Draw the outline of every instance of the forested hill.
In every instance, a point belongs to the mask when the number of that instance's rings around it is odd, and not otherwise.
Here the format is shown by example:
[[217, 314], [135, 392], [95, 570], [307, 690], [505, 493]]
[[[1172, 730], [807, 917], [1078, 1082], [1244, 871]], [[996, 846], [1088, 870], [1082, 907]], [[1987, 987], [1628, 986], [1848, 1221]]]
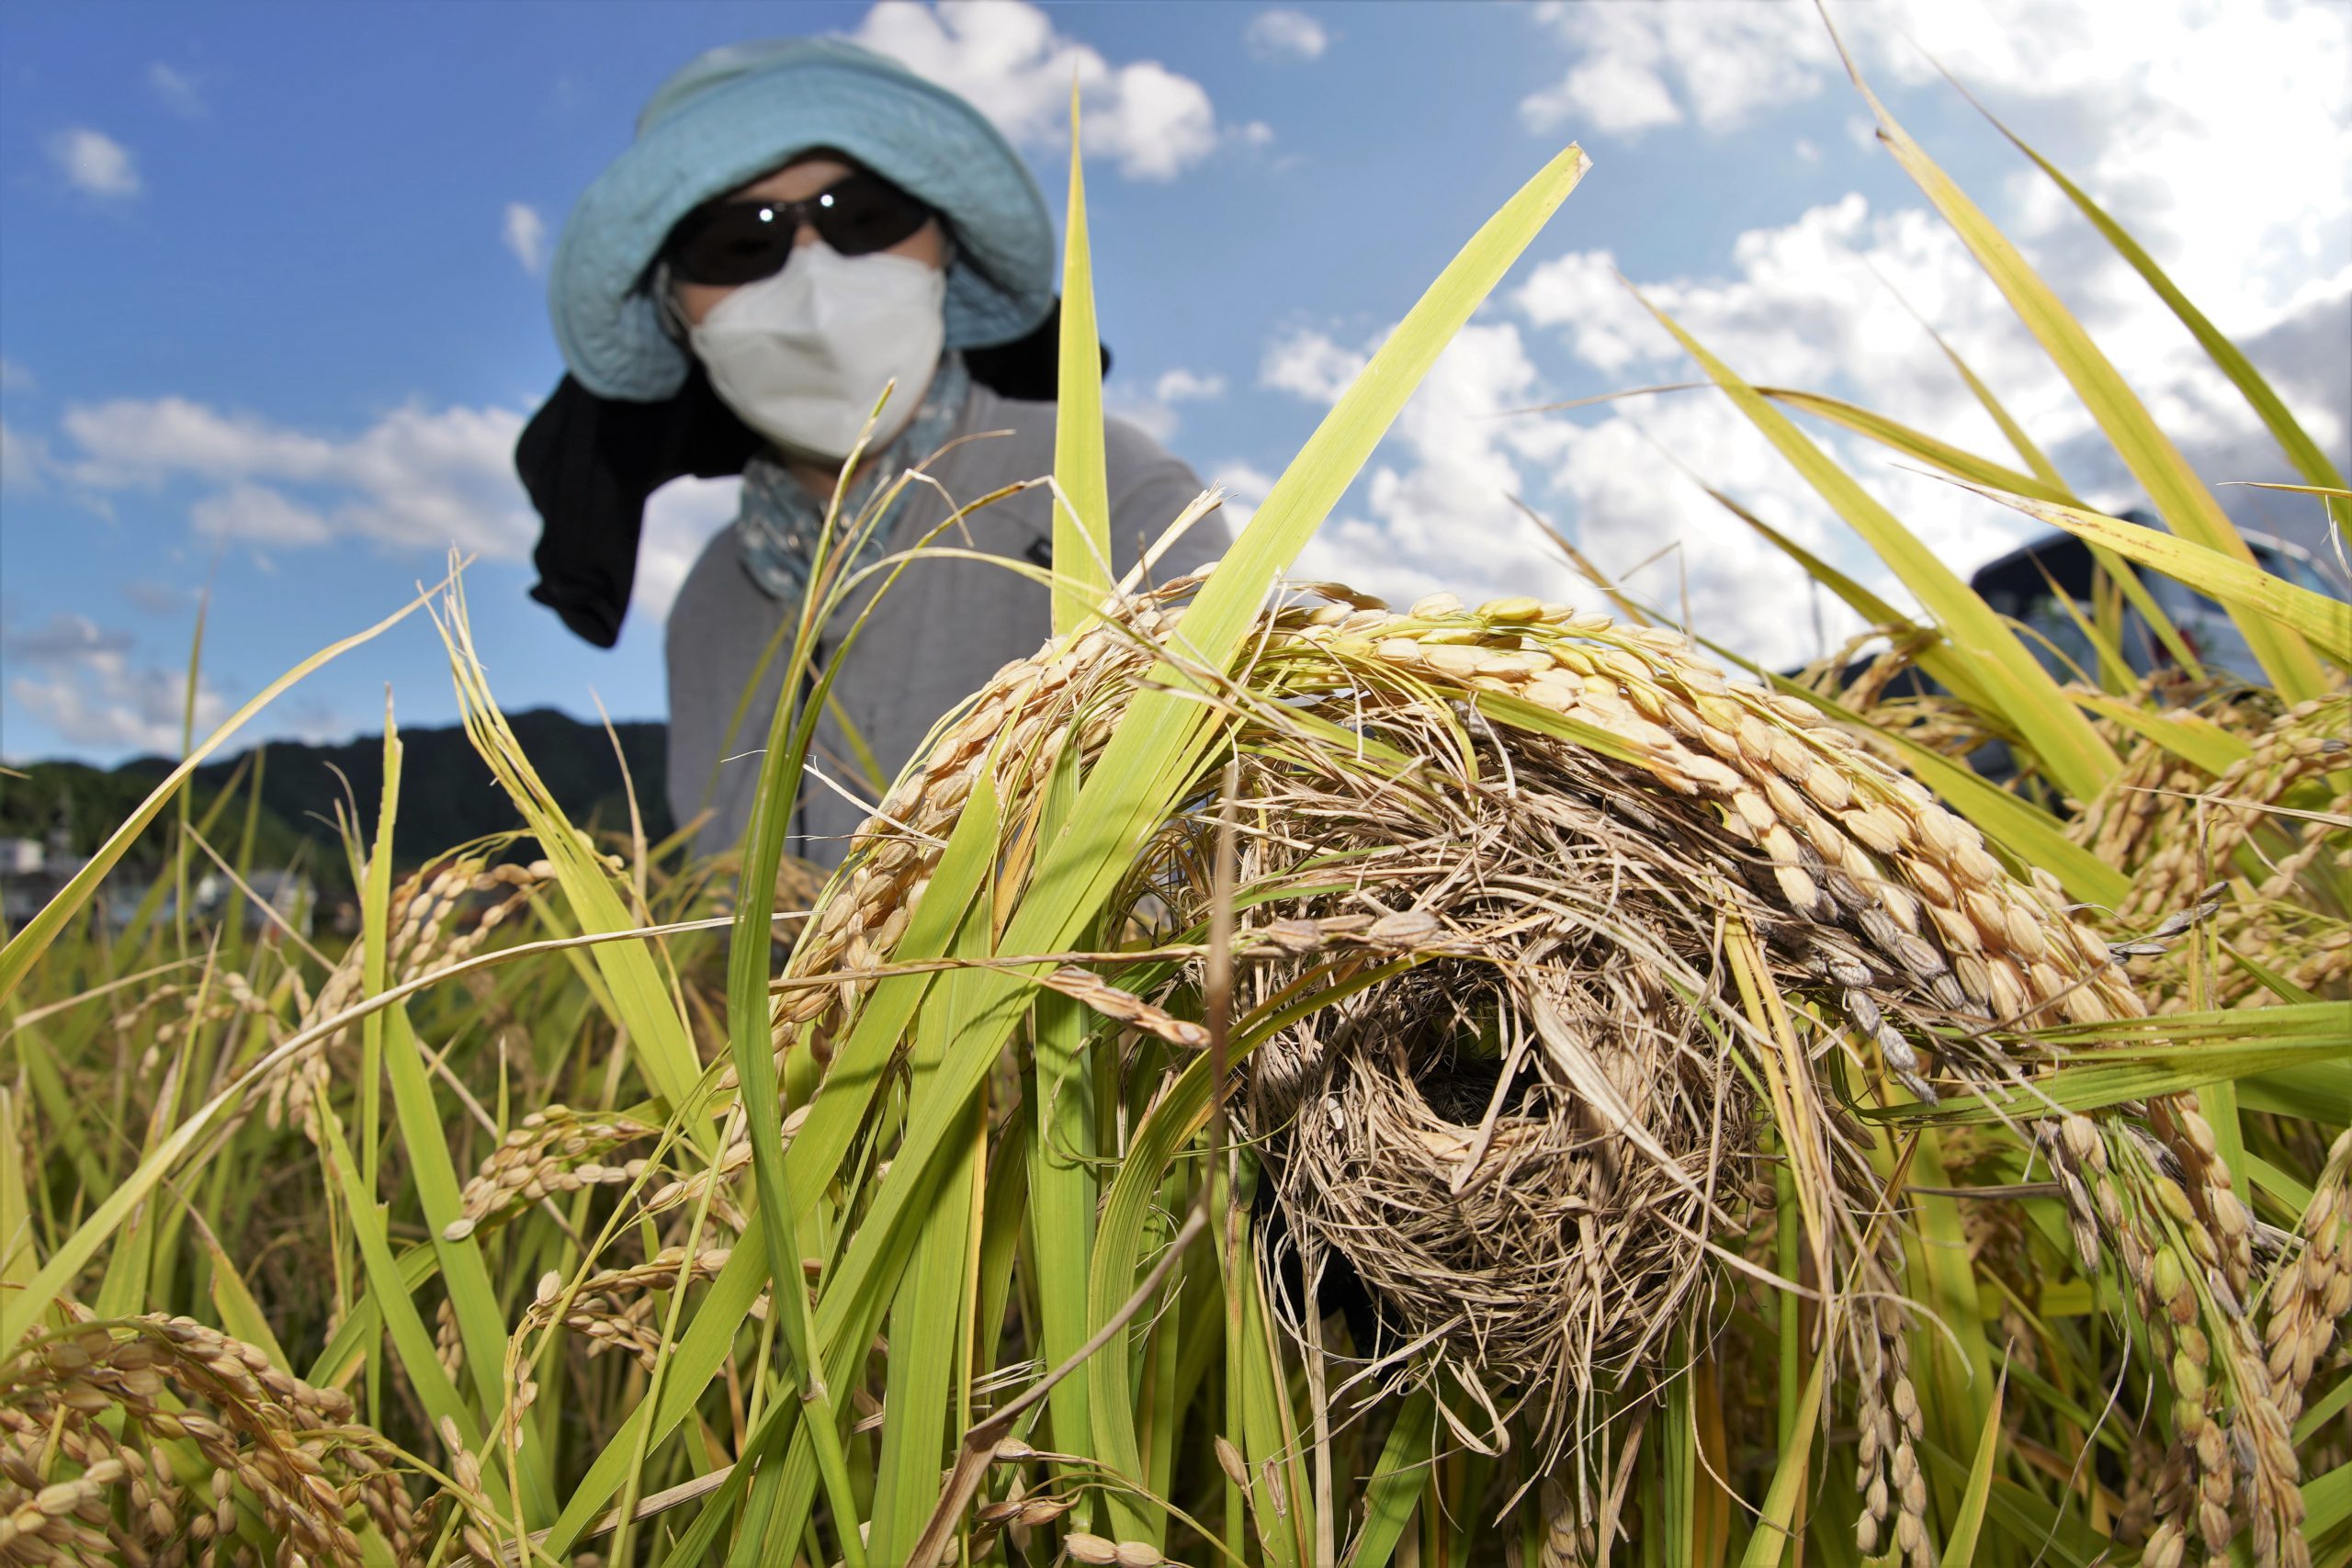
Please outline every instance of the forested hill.
[[[237, 792], [208, 837], [225, 854], [232, 854], [243, 830], [249, 786], [256, 770], [261, 779], [261, 807], [254, 827], [254, 866], [284, 866], [309, 840], [300, 859], [323, 886], [346, 881], [334, 825], [335, 801], [356, 798], [363, 823], [372, 831], [382, 788], [382, 739], [371, 736], [325, 747], [281, 741], [210, 761], [198, 771], [192, 806], [200, 819], [234, 776]], [[515, 829], [521, 818], [459, 727], [401, 730], [404, 754], [393, 852], [406, 864], [481, 835]], [[70, 832], [75, 852], [87, 854], [125, 818], [174, 765], [167, 758], [141, 758], [107, 771], [67, 761], [20, 765], [27, 777], [0, 776], [0, 837], [44, 838], [70, 801]], [[552, 709], [535, 709], [508, 716], [525, 753], [572, 821], [602, 829], [626, 829], [628, 818], [621, 769], [605, 730]], [[672, 829], [665, 799], [664, 727], [657, 722], [624, 722], [615, 726], [650, 840]]]

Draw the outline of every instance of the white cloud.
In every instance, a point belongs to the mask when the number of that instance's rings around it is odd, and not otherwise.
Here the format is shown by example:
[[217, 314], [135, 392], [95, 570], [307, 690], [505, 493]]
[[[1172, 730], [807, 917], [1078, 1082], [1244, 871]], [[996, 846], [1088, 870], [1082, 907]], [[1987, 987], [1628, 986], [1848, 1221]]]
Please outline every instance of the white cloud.
[[210, 107], [202, 96], [194, 79], [166, 63], [157, 61], [149, 66], [146, 76], [150, 88], [165, 107], [184, 118], [199, 118], [209, 114]]
[[[1696, 368], [1622, 283], [1607, 250], [1551, 254], [1446, 351], [1365, 471], [1358, 510], [1330, 518], [1299, 566], [1403, 601], [1439, 585], [1465, 596], [1520, 591], [1588, 603], [1597, 598], [1507, 500], [1515, 491], [1551, 517], [1600, 569], [1702, 633], [1776, 667], [1820, 655], [1859, 626], [1695, 481], [1715, 484], [1770, 525], [1903, 606], [1910, 597], [1749, 423], [1711, 389], [1575, 412], [1501, 415], [1544, 399], [1522, 331], [1540, 329], [1609, 385], [1694, 379]], [[2352, 28], [2324, 40], [2305, 12], [2278, 10], [2201, 61], [2193, 5], [2158, 5], [2154, 41], [2133, 38], [2136, 13], [2087, 8], [2035, 31], [2030, 51], [1968, 6], [1899, 13], [1934, 33], [1927, 47], [2015, 97], [2043, 99], [2089, 142], [2098, 191], [2159, 245], [2158, 257], [2235, 333], [2318, 439], [2341, 453], [2352, 417], [2352, 194], [2307, 172], [2352, 164], [2352, 114], [2325, 85], [2352, 68]], [[1645, 295], [1751, 380], [1833, 392], [2001, 461], [2019, 462], [1905, 303], [1936, 325], [2094, 504], [2117, 508], [2141, 499], [2066, 383], [1944, 222], [1916, 199], [1882, 207], [1855, 193], [1741, 232], [1720, 262], [1636, 280]], [[1620, 6], [1546, 8], [1539, 14], [1579, 48], [1562, 83], [1522, 106], [1530, 124], [1624, 132], [1679, 123], [1714, 134], [1822, 91], [1838, 79], [1816, 17], [1792, 6]], [[2141, 284], [2045, 192], [2037, 174], [1978, 193], [2144, 395], [2159, 422], [2211, 478], [2291, 478], [2250, 412]], [[1882, 447], [1809, 423], [1807, 432], [1952, 566], [1965, 573], [2036, 531], [2027, 520], [1896, 464]], [[1295, 326], [1268, 343], [1259, 382], [1323, 403], [1338, 398], [1373, 347]], [[1917, 81], [1919, 62], [1894, 69], [1894, 28], [1874, 11], [1849, 22], [1849, 38], [1898, 86]], [[2256, 66], [2301, 48], [2285, 108], [2270, 106]], [[2290, 534], [2250, 490], [2222, 492], [2235, 513]], [[2261, 140], [2227, 124], [2240, 99], [2263, 98]], [[2244, 82], [2244, 93], [2213, 92], [2191, 65]], [[2322, 149], [2320, 162], [2278, 159], [2278, 146]], [[2168, 62], [2134, 77], [2153, 48]]]
[[[2352, 166], [2352, 114], [2339, 88], [2352, 70], [2352, 31], [2343, 12], [2278, 5], [2244, 7], [2222, 28], [2202, 0], [2154, 0], [2151, 5], [2043, 11], [2029, 29], [1969, 3], [1840, 8], [1837, 19], [1865, 69], [1898, 106], [1951, 90], [1932, 76], [1931, 56], [2058, 161], [2146, 244], [2167, 273], [2246, 349], [2316, 439], [2342, 460], [2352, 423], [2352, 188], [2309, 172]], [[1937, 327], [2093, 504], [2120, 507], [2143, 499], [2067, 385], [1940, 219], [1907, 192], [1889, 208], [1853, 194], [1740, 234], [1720, 265], [1636, 280], [1645, 295], [1750, 380], [1829, 390], [2014, 467], [2018, 460], [1903, 301]], [[1696, 391], [1580, 414], [1551, 486], [1598, 555], [1615, 538], [1685, 539], [1694, 605], [1773, 657], [1813, 651], [1794, 578], [1658, 456], [1661, 448], [1903, 603], [1846, 529], [1715, 393]], [[2243, 400], [2042, 175], [2024, 165], [1973, 192], [2098, 340], [2169, 434], [2210, 479], [2294, 478]], [[1664, 96], [1647, 118], [1724, 131], [1831, 88], [1847, 91], [1817, 17], [1792, 6], [1551, 6], [1539, 15], [1576, 49], [1568, 74], [1651, 76]], [[1692, 378], [1697, 369], [1618, 283], [1610, 253], [1589, 250], [1543, 260], [1508, 303], [1614, 384]], [[2031, 530], [2026, 521], [1894, 464], [1883, 448], [1811, 425], [1810, 433], [1950, 563], [1965, 573]], [[1532, 122], [1554, 114], [1600, 129], [1635, 129], [1644, 116], [1620, 104], [1577, 105], [1566, 81], [1523, 106]], [[2238, 488], [2217, 492], [2240, 521], [2311, 540], [2316, 518]], [[1845, 119], [1857, 144], [1875, 147], [1872, 121], [1858, 113]], [[1786, 591], [1736, 592], [1745, 580]]]
[[1186, 400], [1211, 400], [1224, 397], [1227, 383], [1222, 374], [1195, 372], [1184, 367], [1175, 367], [1165, 372], [1154, 382], [1154, 396], [1160, 401], [1170, 404]]
[[122, 200], [139, 196], [143, 185], [129, 149], [100, 131], [85, 127], [72, 127], [52, 134], [47, 143], [51, 158], [73, 186], [100, 198]]
[[675, 480], [655, 492], [647, 507], [630, 607], [637, 614], [665, 623], [681, 584], [712, 536], [733, 521], [739, 509], [741, 479], [732, 478], [705, 479], [689, 477]]
[[1547, 131], [1563, 125], [1587, 125], [1599, 132], [1632, 133], [1656, 126], [1679, 123], [1683, 117], [1662, 79], [1646, 65], [1625, 62], [1606, 64], [1589, 62], [1573, 68], [1560, 84], [1527, 96], [1521, 105], [1521, 118], [1531, 130]]
[[1177, 405], [1186, 401], [1216, 400], [1225, 396], [1227, 382], [1220, 374], [1197, 372], [1180, 367], [1166, 371], [1157, 378], [1148, 397], [1129, 397], [1115, 391], [1106, 394], [1106, 412], [1135, 425], [1165, 446], [1173, 439], [1182, 421]]
[[[1879, 213], [1855, 193], [1777, 227], [1743, 232], [1722, 276], [1642, 280], [1642, 293], [1749, 380], [1835, 393], [2014, 467], [2019, 460], [1904, 302], [1933, 322], [2093, 503], [2120, 507], [2142, 499], [2075, 394], [1940, 219], [1914, 207]], [[2078, 312], [2169, 434], [2211, 478], [2290, 478], [2245, 403], [2144, 292], [2096, 268], [2057, 273]], [[1576, 357], [1621, 384], [1694, 378], [1696, 368], [1618, 281], [1608, 252], [1561, 254], [1538, 265], [1508, 301], [1533, 324], [1555, 328]], [[2352, 370], [2345, 370], [2352, 268], [2299, 294], [2290, 310], [2245, 342], [2318, 440], [2341, 452], [2352, 400]], [[1968, 570], [2012, 537], [2012, 524], [1988, 525], [1986, 502], [1891, 468], [1883, 449], [1815, 429], [1814, 434], [1884, 495], [1903, 494], [1902, 517], [1956, 568]], [[1778, 482], [1785, 466], [1759, 448], [1753, 466], [1732, 465], [1715, 425], [1687, 427], [1694, 446], [1668, 439], [1667, 447], [1742, 496]], [[1664, 433], [1685, 416], [1667, 411], [1716, 395], [1698, 391], [1618, 415]], [[2245, 520], [2260, 520], [2259, 492], [2222, 491], [2223, 502]]]
[[[1557, 451], [1563, 438], [1558, 421], [1502, 418], [1502, 411], [1537, 400], [1537, 376], [1516, 323], [1467, 325], [1443, 352], [1403, 411], [1362, 480], [1368, 516], [1333, 514], [1301, 555], [1295, 576], [1339, 581], [1401, 604], [1442, 587], [1471, 600], [1517, 593], [1569, 597], [1566, 568], [1510, 499], [1529, 487], [1521, 461], [1541, 462]], [[1270, 349], [1262, 374], [1266, 383], [1318, 403], [1337, 400], [1378, 340], [1353, 350], [1313, 330], [1295, 330]]]
[[28, 631], [8, 630], [0, 634], [0, 649], [12, 662], [46, 668], [74, 665], [97, 654], [127, 652], [133, 641], [128, 633], [103, 629], [85, 616], [57, 611], [47, 622]]
[[1742, 0], [1679, 0], [1673, 5], [1542, 5], [1533, 14], [1573, 51], [1574, 62], [1560, 81], [1521, 101], [1521, 118], [1532, 130], [1629, 134], [1692, 118], [1710, 130], [1736, 126], [1758, 110], [1817, 93], [1836, 57], [1812, 7], [1754, 5]]
[[337, 523], [389, 546], [439, 551], [452, 546], [492, 558], [520, 558], [538, 534], [538, 523], [514, 472], [512, 453], [525, 418], [510, 410], [453, 407], [435, 412], [408, 407], [387, 415], [338, 452], [338, 469], [356, 493], [353, 502], [335, 513]]
[[[322, 543], [334, 537], [362, 537], [391, 548], [439, 552], [453, 546], [492, 559], [520, 559], [537, 534], [537, 522], [513, 472], [511, 456], [524, 417], [503, 408], [399, 408], [351, 438], [325, 437], [245, 414], [225, 413], [183, 398], [69, 406], [59, 423], [79, 455], [59, 466], [80, 483], [99, 491], [204, 479], [224, 488], [197, 503], [191, 514], [199, 529], [283, 545]], [[301, 486], [325, 498], [317, 509], [294, 502], [273, 487]]]
[[503, 243], [527, 275], [537, 276], [542, 269], [546, 259], [547, 225], [541, 214], [530, 205], [511, 201], [504, 209], [502, 231]]
[[187, 608], [195, 597], [195, 590], [189, 584], [171, 582], [153, 578], [138, 578], [120, 583], [119, 589], [124, 597], [135, 609], [151, 617], [175, 615]]
[[107, 489], [179, 473], [211, 479], [232, 479], [250, 474], [293, 479], [322, 478], [334, 462], [334, 443], [248, 415], [221, 413], [187, 399], [167, 397], [155, 400], [127, 400], [68, 407], [60, 423], [85, 455], [76, 473], [86, 482]]
[[1645, 349], [1627, 334], [1623, 292], [1613, 254], [1606, 249], [1566, 254], [1536, 266], [1512, 298], [1521, 313], [1535, 325], [1562, 327], [1577, 356], [1608, 375], [1617, 376]]
[[323, 516], [270, 487], [242, 481], [227, 491], [201, 499], [190, 509], [190, 522], [200, 535], [214, 539], [237, 539], [254, 544], [290, 547], [312, 546], [326, 543], [333, 536], [333, 529]]
[[[1880, 593], [1903, 604], [1908, 599], [1876, 563], [1853, 553], [1838, 525], [1757, 431], [1726, 402], [1706, 394], [1686, 394], [1589, 424], [1564, 423], [1568, 439], [1550, 470], [1559, 523], [1586, 555], [1636, 599], [1690, 625], [1694, 632], [1777, 669], [1822, 655], [1860, 626], [1854, 617], [1826, 595], [1817, 603], [1802, 570], [1720, 505], [1666, 455], [1684, 456], [1701, 475], [1806, 548], [1837, 560]], [[1578, 582], [1565, 597], [1580, 604], [1596, 602], [1596, 591]], [[1952, 536], [1946, 543], [1989, 555], [1997, 547]], [[1901, 508], [1905, 500], [1873, 480], [1873, 487]]]
[[1175, 409], [1164, 401], [1149, 399], [1130, 400], [1114, 394], [1107, 394], [1104, 406], [1106, 413], [1134, 425], [1164, 446], [1171, 441], [1181, 424], [1181, 416]]
[[1293, 330], [1269, 346], [1261, 362], [1260, 385], [1288, 391], [1314, 401], [1333, 402], [1368, 363], [1368, 353], [1347, 349], [1321, 333], [1309, 329]]
[[0, 490], [26, 491], [40, 488], [53, 466], [46, 438], [19, 431], [0, 420]]
[[[1833, 12], [1844, 38], [1883, 92], [1922, 85], [1951, 101], [1936, 71], [1940, 64], [2016, 128], [2051, 152], [2146, 245], [2182, 288], [2233, 333], [2263, 330], [2306, 279], [2331, 275], [2352, 260], [2352, 186], [2312, 173], [2352, 168], [2352, 108], [2341, 88], [2352, 73], [2352, 27], [2344, 9], [2273, 1], [2233, 8], [2222, 27], [2209, 0], [2037, 9], [2029, 26], [2005, 8], [1960, 0], [1893, 0]], [[1847, 88], [1826, 29], [1812, 6], [1681, 0], [1673, 5], [1544, 5], [1531, 13], [1570, 53], [1565, 76], [1521, 105], [1532, 127], [1623, 131], [1688, 120], [1713, 133], [1734, 130], [1764, 113]], [[2040, 174], [2022, 167], [1999, 192], [1975, 192], [2017, 238], [2061, 241], [2087, 254], [2099, 251], [2063, 197]], [[1858, 111], [1846, 123], [1859, 144], [1873, 144], [1872, 121]]]
[[[1680, 470], [1673, 453], [1797, 542], [1837, 561], [1897, 604], [1906, 598], [1747, 420], [1712, 392], [1675, 394], [1598, 415], [1513, 412], [1546, 400], [1520, 323], [1482, 320], [1464, 328], [1407, 405], [1361, 480], [1362, 513], [1335, 513], [1301, 557], [1297, 574], [1347, 582], [1400, 604], [1442, 587], [1468, 599], [1521, 593], [1597, 605], [1600, 597], [1511, 498], [1520, 496], [1630, 592], [1744, 653], [1780, 667], [1812, 658], [1858, 627], [1834, 600], [1816, 607], [1803, 574]], [[1855, 308], [1859, 257], [1829, 257], [1837, 238], [1871, 235], [1868, 209], [1837, 205], [1743, 244], [1747, 269], [1737, 278], [1656, 285], [1662, 302], [1738, 365], [1744, 354], [1811, 370], [1848, 358], [1880, 378], [1882, 392], [1932, 371], [1888, 344], [1872, 358], [1867, 339], [1925, 340], [1889, 299], [1897, 324]], [[1571, 350], [1615, 375], [1655, 380], [1689, 375], [1673, 344], [1619, 285], [1607, 253], [1577, 253], [1548, 263], [1503, 302], [1534, 325], [1562, 327]], [[2026, 531], [2025, 524], [1944, 484], [1905, 473], [1849, 443], [1838, 455], [1956, 564], [1972, 565], [1996, 554]], [[1318, 403], [1336, 400], [1374, 346], [1352, 347], [1313, 330], [1292, 330], [1269, 348], [1261, 378]], [[1889, 221], [1881, 265], [1896, 272], [1917, 237], [1903, 214]], [[1945, 423], [1966, 428], [1965, 390], [1938, 409]], [[1843, 327], [1830, 318], [1831, 300], [1858, 319]]]
[[[40, 627], [5, 639], [12, 671], [6, 690], [12, 705], [48, 725], [68, 745], [85, 752], [178, 754], [188, 693], [187, 672], [132, 658], [130, 637], [80, 617], [60, 614]], [[194, 734], [201, 739], [226, 718], [230, 707], [223, 694], [199, 673], [195, 694]]]
[[1256, 59], [1277, 62], [1311, 62], [1320, 58], [1329, 47], [1330, 35], [1319, 20], [1303, 12], [1286, 7], [1261, 11], [1251, 18], [1245, 31], [1245, 40]]
[[[1642, 293], [1750, 379], [1823, 390], [1841, 378], [1874, 406], [1902, 404], [1920, 412], [1922, 392], [1934, 399], [1937, 417], [1958, 416], [1974, 404], [1902, 306], [1905, 299], [1962, 349], [1979, 371], [2034, 377], [2040, 354], [1952, 232], [1935, 216], [1914, 207], [1876, 213], [1860, 194], [1849, 194], [1781, 226], [1746, 231], [1734, 242], [1727, 276], [1642, 280]], [[1696, 370], [1619, 281], [1611, 253], [1568, 253], [1538, 265], [1510, 301], [1537, 326], [1556, 327], [1576, 356], [1609, 375], [1684, 379]], [[2012, 412], [2066, 417], [2056, 405]]]
[[[1852, 194], [1779, 227], [1742, 233], [1724, 276], [1642, 280], [1642, 294], [1752, 382], [1836, 392], [1973, 450], [2015, 461], [1996, 428], [1887, 284], [1942, 328], [1980, 373], [2002, 387], [2010, 411], [2057, 446], [2087, 428], [2087, 417], [1941, 220], [1913, 208], [1879, 214]], [[1682, 549], [1633, 586], [1674, 615], [1686, 592], [1698, 630], [1779, 667], [1818, 654], [1810, 591], [1799, 570], [1705, 494], [1694, 479], [1718, 487], [1779, 529], [1902, 604], [1908, 598], [1745, 418], [1712, 389], [1670, 394], [1560, 421], [1563, 446], [1548, 466], [1548, 484], [1584, 548], [1607, 570], [1621, 573], [1671, 541]], [[1621, 384], [1702, 378], [1618, 277], [1612, 255], [1602, 251], [1566, 254], [1539, 265], [1506, 301], [1533, 325], [1556, 329], [1571, 355]], [[1811, 425], [1810, 433], [1948, 562], [1965, 573], [2027, 533], [2025, 521], [1945, 484], [1893, 468], [1884, 450]], [[1855, 626], [1834, 605], [1825, 612], [1825, 633], [1835, 640]]]
[[853, 37], [969, 99], [1016, 143], [1035, 150], [1067, 146], [1069, 100], [1073, 74], [1079, 81], [1083, 108], [1082, 133], [1089, 154], [1110, 157], [1126, 177], [1146, 180], [1168, 180], [1212, 152], [1218, 138], [1214, 106], [1201, 84], [1148, 60], [1113, 67], [1099, 52], [1056, 31], [1046, 12], [1024, 0], [961, 0], [932, 6], [910, 0], [883, 0], [869, 11]]
[[1217, 466], [1210, 477], [1209, 483], [1228, 492], [1219, 508], [1230, 536], [1238, 536], [1275, 483], [1275, 476], [1269, 475], [1244, 461], [1232, 460]]

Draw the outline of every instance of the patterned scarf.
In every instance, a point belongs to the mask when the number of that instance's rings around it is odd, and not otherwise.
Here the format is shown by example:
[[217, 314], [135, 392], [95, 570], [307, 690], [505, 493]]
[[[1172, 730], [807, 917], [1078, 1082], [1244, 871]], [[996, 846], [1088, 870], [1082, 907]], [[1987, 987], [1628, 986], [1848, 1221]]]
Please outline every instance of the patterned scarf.
[[[787, 606], [797, 605], [808, 589], [816, 541], [821, 534], [830, 498], [812, 495], [775, 456], [763, 453], [752, 458], [744, 468], [740, 508], [734, 527], [743, 564], [755, 583], [770, 597]], [[973, 384], [959, 354], [944, 354], [913, 419], [852, 480], [842, 499], [838, 528], [846, 533], [878, 491], [904, 469], [929, 457], [950, 437]], [[904, 491], [871, 533], [848, 570], [854, 570], [886, 556], [895, 518], [908, 498]]]

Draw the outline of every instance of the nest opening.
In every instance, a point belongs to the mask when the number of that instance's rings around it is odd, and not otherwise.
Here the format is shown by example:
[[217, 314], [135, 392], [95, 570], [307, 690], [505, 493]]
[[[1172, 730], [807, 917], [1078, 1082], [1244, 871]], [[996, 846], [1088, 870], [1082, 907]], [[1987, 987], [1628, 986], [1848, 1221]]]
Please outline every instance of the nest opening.
[[[1379, 1318], [1379, 1333], [1359, 1348], [1376, 1373], [1419, 1379], [1445, 1370], [1503, 1415], [1532, 1403], [1553, 1440], [1581, 1395], [1668, 1355], [1670, 1330], [1712, 1287], [1708, 1244], [1745, 1207], [1755, 1157], [1757, 1107], [1719, 1020], [1736, 1010], [1717, 953], [1720, 902], [1742, 896], [1735, 854], [1705, 807], [1662, 801], [1583, 752], [1513, 733], [1483, 741], [1477, 768], [1402, 791], [1366, 775], [1302, 774], [1271, 753], [1244, 761], [1241, 798], [1283, 830], [1246, 840], [1244, 884], [1302, 891], [1261, 905], [1264, 919], [1316, 921], [1404, 915], [1436, 921], [1435, 954], [1314, 1012], [1263, 1045], [1249, 1066], [1241, 1114], [1261, 1145], [1303, 1280], [1318, 1280], [1337, 1263], [1360, 1280]], [[1261, 1000], [1332, 960], [1317, 953], [1254, 974]], [[1273, 1292], [1292, 1312], [1317, 1310]]]

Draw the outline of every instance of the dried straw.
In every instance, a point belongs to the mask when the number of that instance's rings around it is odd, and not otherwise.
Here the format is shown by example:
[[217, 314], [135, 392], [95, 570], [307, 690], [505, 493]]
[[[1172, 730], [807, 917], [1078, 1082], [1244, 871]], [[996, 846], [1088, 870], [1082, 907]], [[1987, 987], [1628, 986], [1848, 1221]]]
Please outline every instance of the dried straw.
[[[1672, 633], [1528, 599], [1467, 609], [1440, 594], [1398, 615], [1364, 594], [1317, 585], [1327, 603], [1270, 612], [1249, 640], [1253, 662], [1223, 689], [1233, 727], [1196, 775], [1204, 786], [1229, 754], [1240, 760], [1246, 997], [1372, 961], [1338, 944], [1378, 931], [1413, 963], [1270, 1040], [1250, 1065], [1242, 1114], [1267, 1157], [1304, 1262], [1342, 1256], [1373, 1288], [1395, 1363], [1454, 1376], [1498, 1414], [1527, 1410], [1555, 1443], [1579, 1427], [1596, 1390], [1659, 1374], [1671, 1325], [1712, 1310], [1734, 1258], [1711, 1243], [1746, 1220], [1767, 1125], [1795, 1178], [1809, 1276], [1826, 1293], [1825, 1348], [1858, 1393], [1867, 1549], [1928, 1551], [1899, 1246], [1862, 1130], [1838, 1111], [1822, 1069], [1841, 1056], [1858, 1083], [1880, 1068], [1924, 1099], [2017, 1077], [2016, 1030], [2143, 1010], [2105, 939], [2074, 919], [2047, 874], [2013, 875], [1969, 825], [1798, 699], [1732, 683]], [[1063, 747], [1090, 759], [1180, 626], [1191, 579], [1117, 605], [1115, 618], [1001, 671], [892, 789], [808, 925], [786, 977], [838, 980], [780, 988], [776, 1037], [827, 1055], [920, 901], [959, 810], [987, 770], [1012, 821], [1031, 814]], [[1206, 908], [1206, 787], [1159, 834], [1132, 884], [1186, 922]], [[2190, 1208], [2229, 1251], [2242, 1210], [2187, 1116], [2158, 1114], [2159, 1149], [2197, 1191]]]

